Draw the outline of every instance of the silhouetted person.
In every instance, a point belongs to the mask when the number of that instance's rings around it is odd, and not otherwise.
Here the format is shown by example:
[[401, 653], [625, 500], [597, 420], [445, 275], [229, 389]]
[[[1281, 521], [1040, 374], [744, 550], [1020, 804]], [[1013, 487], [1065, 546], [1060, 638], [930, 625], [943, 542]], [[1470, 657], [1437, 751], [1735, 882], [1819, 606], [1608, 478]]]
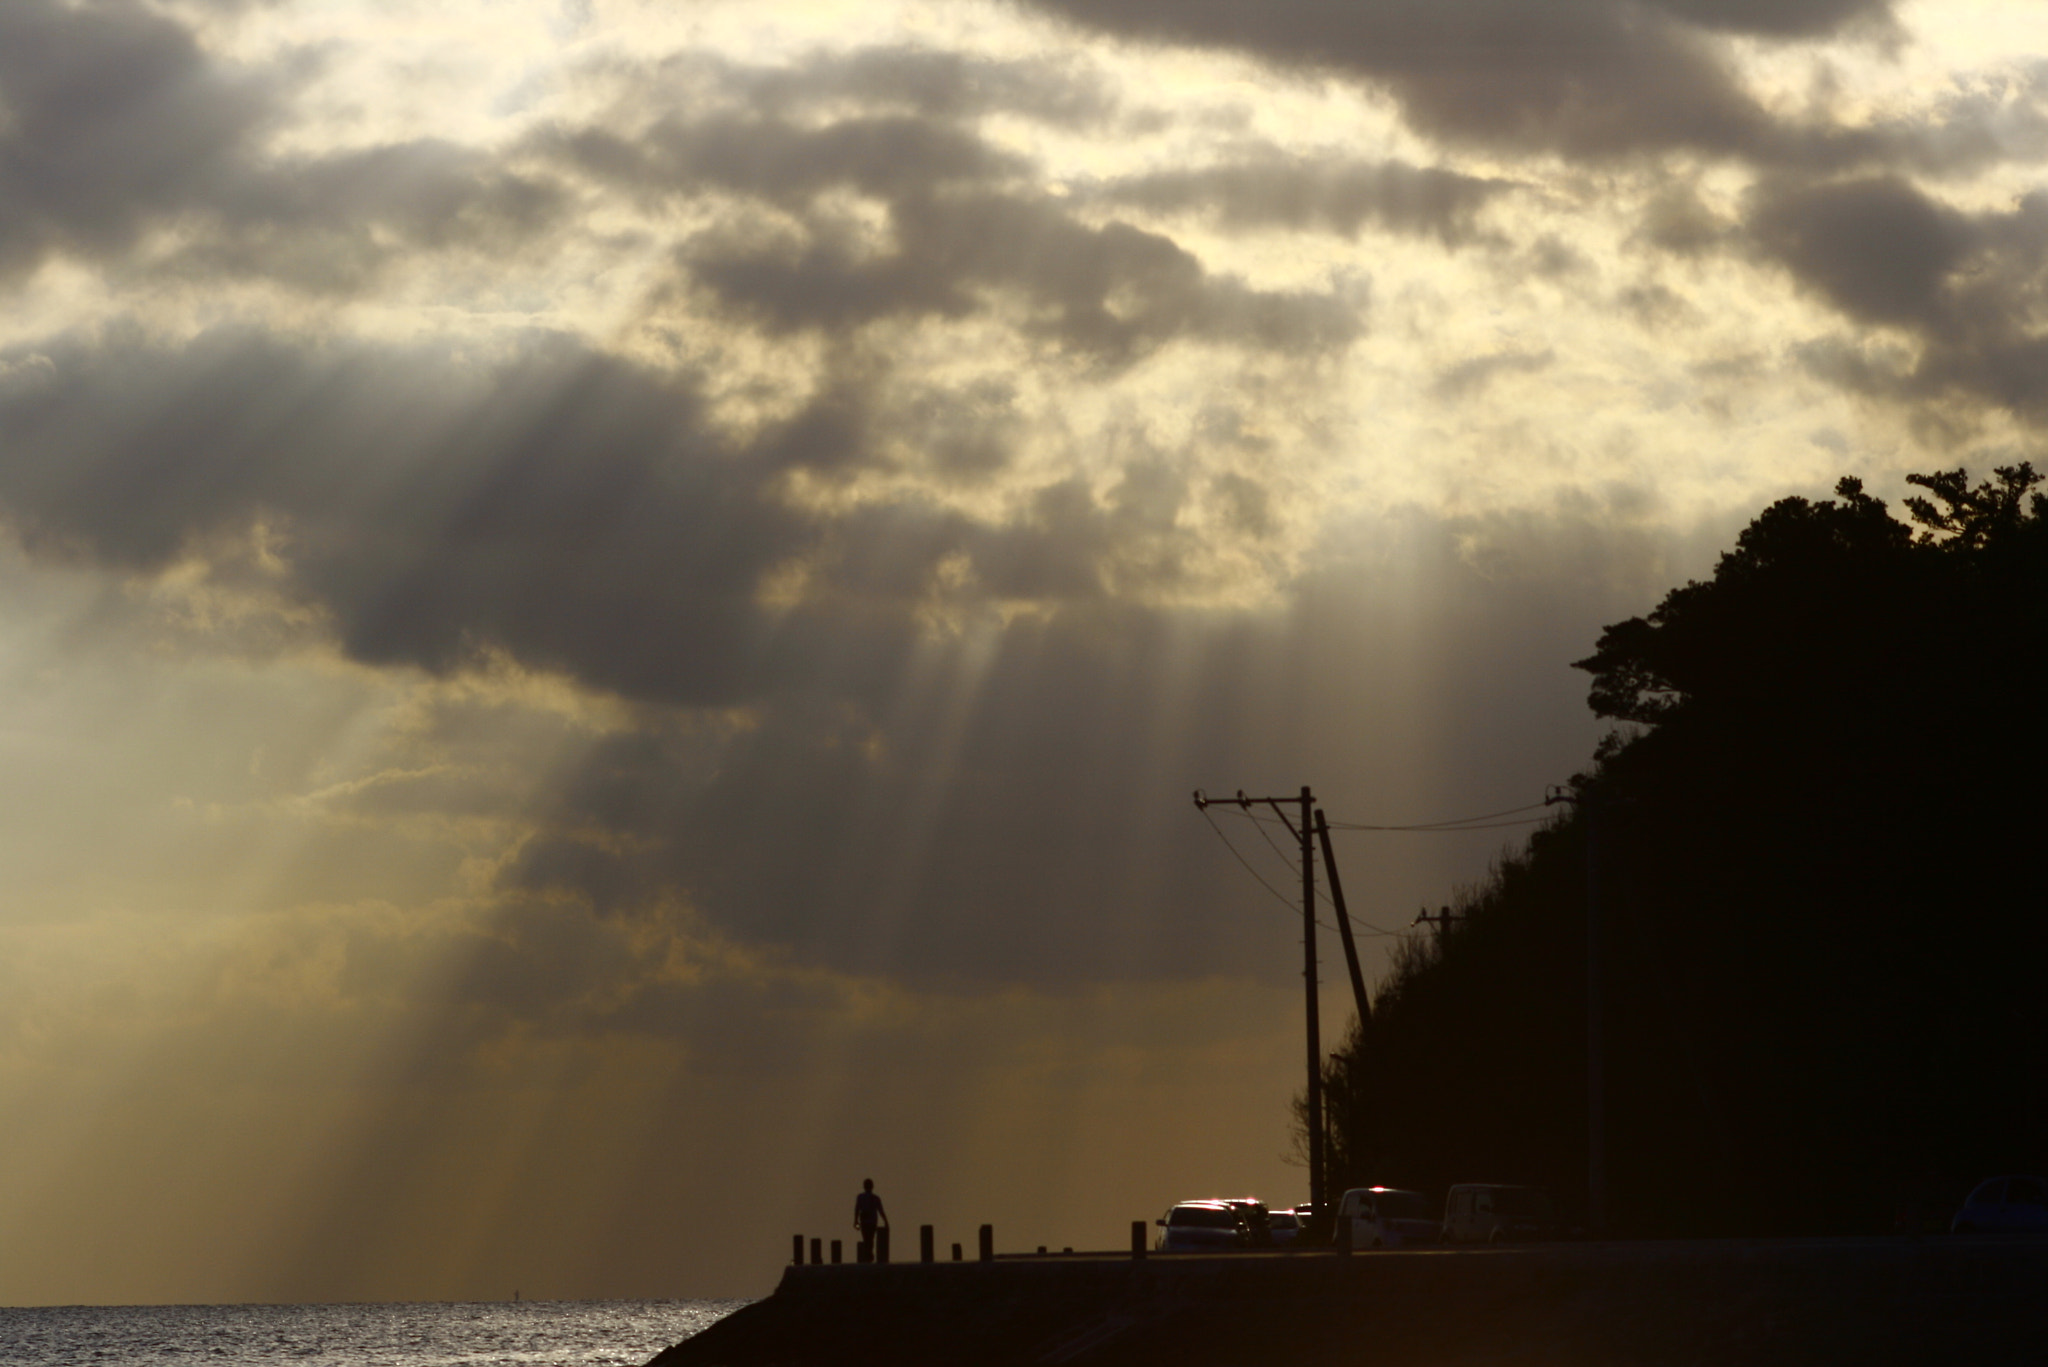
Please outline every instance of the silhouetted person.
[[887, 1227], [888, 1221], [882, 1200], [874, 1191], [874, 1184], [872, 1178], [864, 1180], [862, 1192], [856, 1197], [854, 1209], [854, 1223], [860, 1233], [858, 1262], [873, 1262], [877, 1227]]

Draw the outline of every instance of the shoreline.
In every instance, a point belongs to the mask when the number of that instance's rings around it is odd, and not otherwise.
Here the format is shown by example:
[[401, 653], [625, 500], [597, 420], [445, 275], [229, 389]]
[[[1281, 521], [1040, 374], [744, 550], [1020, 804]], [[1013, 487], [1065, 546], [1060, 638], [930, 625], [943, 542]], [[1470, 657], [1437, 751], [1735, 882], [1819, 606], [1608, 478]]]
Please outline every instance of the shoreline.
[[1495, 1249], [1185, 1255], [1024, 1255], [981, 1262], [787, 1267], [776, 1292], [654, 1357], [648, 1367], [821, 1367], [829, 1364], [950, 1362], [983, 1367], [1045, 1363], [1150, 1364], [1257, 1361], [1276, 1356], [1383, 1362], [1398, 1367], [1688, 1363], [1727, 1367], [1894, 1367], [1951, 1361], [1986, 1367], [2048, 1361], [2048, 1236], [2006, 1238], [1887, 1238], [1578, 1243]]

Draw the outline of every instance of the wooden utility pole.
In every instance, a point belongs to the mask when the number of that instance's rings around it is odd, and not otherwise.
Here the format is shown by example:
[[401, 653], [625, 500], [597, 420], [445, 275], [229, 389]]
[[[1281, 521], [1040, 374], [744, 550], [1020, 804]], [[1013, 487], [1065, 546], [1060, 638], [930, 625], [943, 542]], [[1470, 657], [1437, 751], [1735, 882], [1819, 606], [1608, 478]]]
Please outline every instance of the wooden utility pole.
[[1308, 1090], [1306, 1123], [1309, 1132], [1310, 1202], [1313, 1213], [1319, 1217], [1326, 1209], [1323, 1111], [1315, 923], [1315, 887], [1311, 789], [1304, 785], [1300, 791], [1301, 823], [1299, 828], [1302, 876], [1304, 974], [1306, 1005]]
[[1425, 909], [1418, 913], [1412, 924], [1428, 924], [1433, 926], [1437, 943], [1440, 949], [1453, 921], [1461, 918], [1454, 916], [1449, 906], [1444, 906], [1434, 916]]
[[1362, 971], [1327, 823], [1323, 811], [1319, 808], [1315, 814], [1316, 830], [1322, 850], [1323, 860], [1355, 1000], [1358, 1022], [1362, 1031], [1370, 1022], [1370, 1006], [1362, 975]]
[[[1270, 806], [1299, 842], [1301, 863], [1307, 1068], [1306, 1116], [1311, 1210], [1320, 1215], [1326, 1208], [1325, 1151], [1316, 949], [1315, 941], [1314, 810], [1311, 788], [1303, 785], [1297, 798], [1250, 798], [1240, 789], [1233, 799], [1216, 799], [1247, 809], [1255, 805]], [[1300, 802], [1300, 823], [1297, 828], [1282, 804]], [[1198, 809], [1204, 809], [1213, 802], [1197, 789], [1193, 799]]]

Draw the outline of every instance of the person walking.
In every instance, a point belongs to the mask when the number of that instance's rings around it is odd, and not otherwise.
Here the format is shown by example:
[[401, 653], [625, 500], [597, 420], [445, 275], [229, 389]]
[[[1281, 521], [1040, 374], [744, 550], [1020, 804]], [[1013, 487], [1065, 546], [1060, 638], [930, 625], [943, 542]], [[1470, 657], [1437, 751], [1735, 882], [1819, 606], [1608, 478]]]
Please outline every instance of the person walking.
[[887, 1228], [888, 1221], [882, 1200], [874, 1191], [874, 1181], [870, 1178], [864, 1180], [862, 1192], [856, 1196], [854, 1211], [854, 1223], [860, 1234], [858, 1262], [869, 1263], [874, 1261], [876, 1232], [878, 1228]]

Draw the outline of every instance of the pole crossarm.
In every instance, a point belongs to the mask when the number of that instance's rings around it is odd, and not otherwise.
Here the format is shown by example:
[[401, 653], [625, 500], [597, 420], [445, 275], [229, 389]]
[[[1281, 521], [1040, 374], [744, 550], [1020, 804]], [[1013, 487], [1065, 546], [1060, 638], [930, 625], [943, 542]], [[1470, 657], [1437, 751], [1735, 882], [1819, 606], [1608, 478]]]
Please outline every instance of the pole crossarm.
[[1231, 798], [1209, 798], [1201, 788], [1194, 791], [1194, 804], [1199, 811], [1213, 805], [1227, 805], [1247, 809], [1261, 805], [1270, 807], [1298, 842], [1304, 838], [1302, 831], [1297, 829], [1282, 803], [1298, 804], [1301, 800], [1297, 794], [1286, 797], [1251, 797], [1240, 790]]

